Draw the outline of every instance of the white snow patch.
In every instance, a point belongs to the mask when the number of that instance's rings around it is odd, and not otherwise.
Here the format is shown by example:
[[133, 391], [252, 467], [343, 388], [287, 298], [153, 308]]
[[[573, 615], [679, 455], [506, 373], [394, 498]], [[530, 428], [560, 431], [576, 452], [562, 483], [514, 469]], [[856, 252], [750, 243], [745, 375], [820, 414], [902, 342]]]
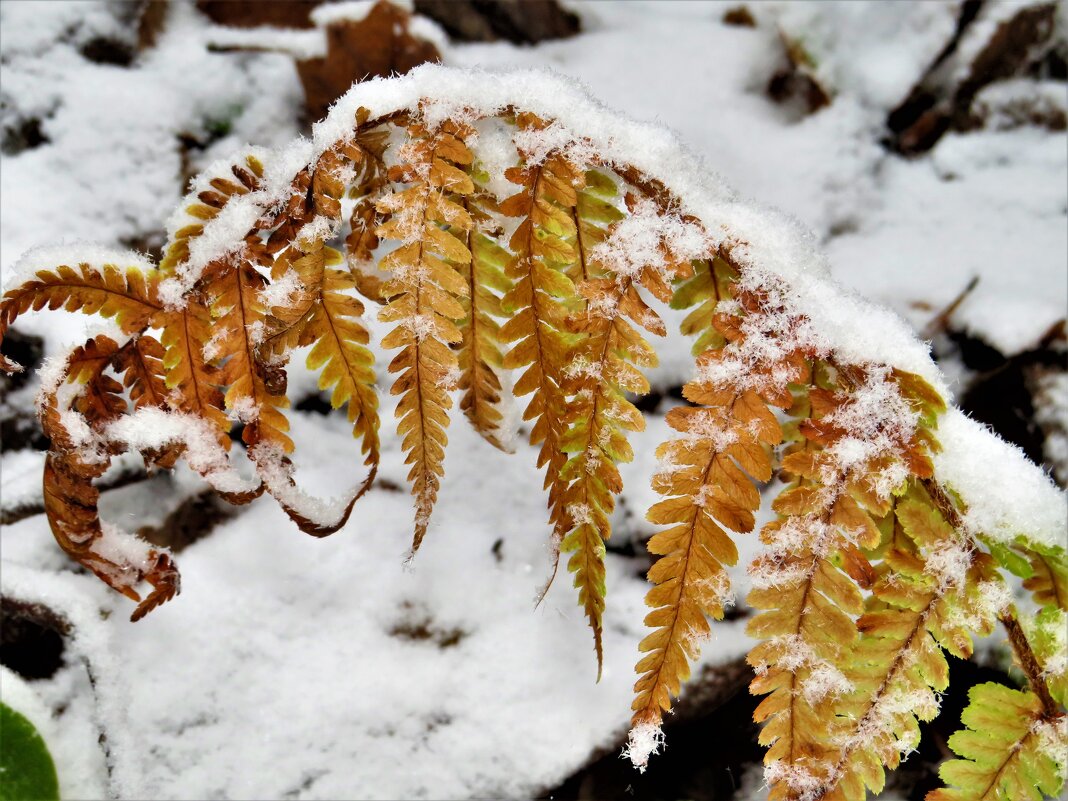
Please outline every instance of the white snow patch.
[[943, 449], [932, 457], [937, 477], [960, 495], [965, 507], [963, 521], [968, 531], [975, 535], [984, 535], [1002, 543], [1011, 544], [1018, 537], [1048, 547], [1068, 547], [1066, 528], [1066, 505], [1068, 498], [1039, 467], [1030, 462], [1019, 448], [1007, 443], [989, 429], [954, 408], [940, 418], [937, 435]]
[[661, 752], [665, 745], [665, 737], [660, 724], [644, 722], [636, 725], [629, 731], [627, 743], [622, 752], [622, 756], [630, 761], [640, 772], [644, 773], [650, 757]]
[[228, 48], [272, 51], [288, 54], [299, 60], [304, 60], [325, 57], [327, 49], [325, 37], [321, 30], [301, 30], [262, 26], [243, 28], [224, 26], [216, 26], [209, 29], [205, 35], [209, 45], [218, 48]]

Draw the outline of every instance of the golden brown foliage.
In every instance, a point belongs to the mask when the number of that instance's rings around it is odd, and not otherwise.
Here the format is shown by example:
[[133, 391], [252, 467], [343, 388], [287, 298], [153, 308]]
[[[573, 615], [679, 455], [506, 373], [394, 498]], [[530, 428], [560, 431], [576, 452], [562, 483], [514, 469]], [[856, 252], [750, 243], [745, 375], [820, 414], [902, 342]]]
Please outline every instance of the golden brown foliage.
[[378, 236], [399, 241], [399, 246], [383, 259], [383, 265], [393, 276], [382, 287], [382, 296], [389, 301], [379, 314], [380, 321], [400, 323], [382, 341], [383, 348], [401, 348], [388, 367], [390, 373], [398, 373], [390, 394], [401, 396], [396, 412], [410, 470], [408, 476], [416, 502], [413, 552], [417, 550], [425, 535], [442, 475], [448, 411], [453, 403], [447, 391], [457, 384], [458, 360], [450, 345], [461, 343], [463, 337], [455, 322], [466, 315], [457, 297], [466, 296], [469, 289], [454, 265], [470, 265], [472, 253], [452, 231], [466, 232], [474, 225], [470, 215], [453, 197], [471, 194], [475, 187], [463, 167], [470, 164], [473, 158], [463, 139], [472, 133], [462, 126], [447, 124], [434, 134], [416, 123], [410, 126], [404, 162], [390, 171], [392, 180], [411, 184], [407, 188], [387, 194], [379, 202], [379, 209], [392, 216], [378, 228]]
[[[426, 536], [442, 479], [453, 390], [468, 422], [489, 444], [504, 449], [509, 435], [503, 405], [525, 398], [523, 416], [546, 489], [554, 574], [563, 551], [602, 664], [607, 548], [624, 464], [635, 455], [627, 437], [646, 426], [635, 400], [650, 389], [642, 370], [658, 364], [646, 334], [668, 333], [655, 303], [688, 310], [680, 328], [694, 339], [697, 373], [664, 418], [673, 435], [658, 447], [651, 524], [648, 612], [635, 685], [631, 757], [642, 765], [658, 742], [655, 733], [732, 596], [728, 570], [738, 562], [737, 538], [754, 532], [763, 484], [781, 480], [750, 576], [752, 693], [764, 696], [757, 709], [770, 799], [861, 801], [919, 740], [919, 722], [933, 718], [949, 678], [945, 652], [961, 658], [1001, 619], [1029, 689], [977, 692], [951, 745], [961, 757], [942, 772], [952, 786], [934, 799], [981, 798], [1031, 785], [1056, 792], [1061, 773], [1043, 749], [1063, 738], [1068, 677], [1057, 633], [1068, 604], [1068, 564], [1062, 547], [993, 541], [963, 524], [963, 503], [933, 475], [937, 423], [945, 402], [921, 377], [880, 364], [851, 362], [817, 335], [776, 277], [755, 270], [743, 241], [715, 236], [659, 181], [630, 165], [607, 161], [557, 123], [511, 107], [484, 119], [468, 108], [444, 116], [431, 100], [376, 119], [360, 108], [337, 141], [315, 143], [307, 161], [280, 177], [252, 154], [198, 180], [178, 217], [159, 271], [86, 263], [45, 268], [0, 301], [0, 336], [26, 311], [64, 308], [114, 319], [119, 334], [92, 337], [49, 376], [37, 405], [50, 444], [44, 479], [46, 514], [60, 547], [138, 605], [135, 620], [179, 592], [178, 572], [168, 555], [100, 521], [95, 483], [118, 452], [137, 450], [149, 469], [170, 468], [182, 457], [230, 502], [244, 503], [268, 491], [302, 530], [319, 537], [338, 530], [375, 477], [380, 459], [379, 400], [364, 297], [390, 329], [379, 344], [394, 353], [387, 367], [415, 511], [413, 554]], [[295, 482], [287, 416], [289, 359], [300, 349], [333, 409], [345, 406], [368, 476], [332, 505], [309, 499]], [[1008, 597], [1001, 570], [1018, 573], [1042, 612], [1026, 634]], [[1000, 725], [990, 749], [976, 739], [999, 699], [1025, 717], [1027, 725]], [[233, 424], [239, 423], [257, 478], [242, 478], [228, 458]], [[511, 136], [511, 163], [501, 164], [501, 130]]]

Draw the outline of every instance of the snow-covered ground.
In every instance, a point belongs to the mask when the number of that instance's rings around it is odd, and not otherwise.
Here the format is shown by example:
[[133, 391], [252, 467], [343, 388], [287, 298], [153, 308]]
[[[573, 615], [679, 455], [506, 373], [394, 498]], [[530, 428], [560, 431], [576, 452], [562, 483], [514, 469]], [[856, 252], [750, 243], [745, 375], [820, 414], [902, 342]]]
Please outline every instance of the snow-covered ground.
[[[640, 560], [610, 554], [604, 676], [599, 685], [588, 631], [564, 576], [535, 611], [533, 600], [548, 571], [546, 512], [533, 450], [521, 444], [515, 457], [499, 453], [458, 423], [451, 428], [445, 478], [430, 533], [416, 560], [405, 567], [411, 515], [399, 442], [386, 424], [381, 478], [344, 529], [323, 541], [302, 536], [270, 500], [258, 500], [181, 553], [182, 595], [135, 626], [128, 623], [129, 604], [90, 576], [74, 573], [39, 515], [2, 528], [2, 593], [49, 604], [76, 623], [66, 665], [52, 680], [24, 685], [0, 673], [4, 700], [56, 710], [44, 729], [56, 755], [64, 798], [145, 798], [526, 797], [557, 784], [626, 732], [645, 588]], [[739, 192], [795, 215], [824, 244], [837, 279], [898, 311], [919, 329], [977, 275], [982, 279], [953, 320], [1010, 354], [1032, 345], [1068, 307], [1068, 160], [1065, 133], [1026, 127], [948, 134], [928, 156], [906, 161], [878, 144], [886, 117], [937, 54], [955, 24], [959, 2], [796, 4], [758, 6], [789, 30], [803, 30], [835, 99], [827, 109], [802, 118], [770, 101], [763, 90], [782, 57], [775, 28], [725, 26], [723, 12], [738, 3], [570, 2], [584, 20], [583, 35], [530, 48], [504, 44], [448, 46], [445, 63], [473, 67], [545, 66], [585, 82], [593, 96], [633, 117], [667, 124]], [[88, 62], [77, 48], [96, 35], [130, 36], [121, 13], [101, 3], [0, 3], [3, 120], [40, 115], [46, 143], [0, 159], [0, 269], [5, 275], [30, 246], [83, 240], [138, 247], [154, 242], [183, 191], [183, 172], [198, 169], [244, 144], [277, 145], [297, 136], [301, 88], [288, 55], [208, 52], [209, 24], [186, 5], [177, 5], [160, 42], [129, 67]], [[293, 412], [302, 475], [328, 495], [349, 485], [358, 453], [343, 419]], [[616, 537], [621, 541], [647, 534], [655, 445], [667, 437], [663, 417], [653, 414], [646, 432], [632, 438], [637, 459], [627, 467]], [[135, 526], [155, 521], [197, 489], [185, 470], [104, 495], [105, 513]], [[40, 456], [10, 451], [0, 460], [0, 502], [5, 508], [36, 498]], [[44, 336], [50, 350], [85, 340], [86, 320], [47, 313], [19, 322], [18, 329]], [[673, 335], [653, 381], [660, 389], [679, 385], [691, 371], [687, 342]], [[702, 658], [709, 664], [736, 658], [749, 646], [738, 621], [717, 626]], [[183, 164], [178, 135], [206, 140], [216, 137]], [[10, 396], [9, 403], [28, 403], [33, 383]], [[745, 571], [736, 571], [736, 593], [746, 594]], [[110, 768], [96, 737], [106, 730]]]

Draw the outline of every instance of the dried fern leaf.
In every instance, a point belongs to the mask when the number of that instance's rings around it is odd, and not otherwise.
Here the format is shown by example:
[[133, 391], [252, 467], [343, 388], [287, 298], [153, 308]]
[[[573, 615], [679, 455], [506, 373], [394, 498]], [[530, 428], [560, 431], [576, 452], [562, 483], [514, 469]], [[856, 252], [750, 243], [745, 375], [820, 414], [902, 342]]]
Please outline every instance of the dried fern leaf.
[[165, 371], [167, 389], [175, 392], [174, 403], [180, 411], [195, 415], [209, 422], [217, 434], [218, 442], [225, 448], [229, 448], [231, 443], [229, 435], [231, 424], [223, 408], [223, 396], [219, 388], [222, 378], [216, 364], [222, 351], [208, 306], [198, 297], [192, 297], [180, 311], [169, 311], [160, 316], [162, 330], [161, 343], [164, 349], [163, 364]]
[[290, 426], [281, 410], [290, 404], [286, 395], [269, 392], [264, 364], [257, 352], [256, 332], [262, 330], [265, 312], [259, 297], [266, 280], [248, 264], [243, 263], [212, 280], [206, 291], [213, 299], [211, 308], [214, 330], [211, 342], [216, 350], [212, 355], [226, 354], [227, 358], [219, 372], [219, 385], [227, 388], [224, 397], [225, 406], [246, 423], [241, 438], [251, 447], [263, 443], [277, 446], [287, 453], [292, 452], [294, 444], [286, 434]]
[[[530, 435], [531, 445], [540, 446], [536, 466], [545, 468], [544, 488], [548, 491], [549, 518], [553, 529], [554, 553], [571, 527], [564, 497], [568, 483], [560, 474], [568, 458], [562, 447], [567, 425], [565, 418], [564, 368], [571, 362], [576, 337], [567, 331], [567, 315], [581, 305], [581, 298], [568, 274], [578, 258], [575, 243], [575, 225], [572, 210], [578, 203], [577, 189], [585, 176], [561, 154], [549, 154], [539, 162], [507, 169], [504, 176], [521, 189], [501, 203], [500, 210], [504, 216], [521, 218], [508, 244], [513, 255], [505, 274], [515, 283], [502, 300], [502, 308], [510, 317], [499, 331], [502, 343], [514, 343], [503, 359], [505, 368], [524, 370], [512, 388], [515, 398], [531, 395], [522, 419], [533, 422]], [[545, 123], [529, 115], [520, 115], [520, 129], [542, 127]]]
[[[137, 541], [132, 545], [115, 543], [123, 534], [102, 527], [98, 510], [99, 491], [92, 483], [111, 465], [107, 448], [98, 448], [87, 428], [98, 431], [125, 412], [126, 405], [120, 394], [123, 386], [103, 373], [120, 352], [116, 342], [100, 334], [71, 353], [66, 364], [68, 382], [84, 384], [84, 389], [61, 406], [58, 388], [46, 391], [38, 405], [43, 426], [53, 445], [46, 457], [43, 484], [45, 512], [57, 542], [66, 553], [119, 592], [140, 603], [131, 617], [134, 622], [179, 592], [179, 575], [168, 555]], [[154, 587], [143, 601], [135, 588], [144, 579]]]
[[[91, 482], [102, 474], [111, 461], [86, 462], [74, 455], [51, 452], [46, 456], [43, 485], [46, 515], [58, 543], [70, 557], [91, 571], [107, 584], [138, 604], [130, 619], [135, 622], [180, 592], [180, 575], [169, 554], [146, 547], [143, 558], [135, 560], [130, 557], [128, 548], [111, 548], [108, 543], [117, 533], [108, 534], [102, 529], [97, 507], [99, 492]], [[144, 600], [135, 588], [141, 581], [148, 581], [153, 588]]]
[[[720, 403], [707, 403], [701, 408], [682, 407], [669, 411], [666, 422], [682, 435], [661, 445], [656, 452], [665, 467], [654, 477], [654, 489], [666, 498], [653, 506], [646, 516], [652, 523], [671, 527], [657, 533], [648, 544], [650, 552], [661, 557], [648, 574], [653, 586], [645, 601], [653, 609], [644, 621], [653, 630], [638, 646], [644, 655], [635, 668], [640, 677], [635, 686], [633, 726], [640, 727], [657, 726], [690, 673], [690, 664], [710, 630], [705, 616], [722, 619], [729, 596], [730, 583], [724, 568], [737, 562], [737, 550], [726, 530], [751, 531], [759, 497], [749, 478], [766, 481], [771, 475], [771, 462], [761, 443], [774, 444], [781, 436], [780, 427], [764, 402], [752, 393], [740, 396], [724, 392]], [[691, 383], [686, 392], [715, 401], [704, 389]], [[752, 429], [738, 417], [759, 422]]]
[[471, 130], [448, 122], [432, 133], [417, 123], [409, 126], [409, 139], [404, 149], [405, 162], [393, 170], [392, 179], [410, 182], [411, 186], [381, 198], [378, 208], [392, 216], [378, 228], [378, 236], [397, 240], [402, 244], [383, 259], [382, 266], [393, 274], [383, 287], [383, 295], [390, 300], [378, 315], [381, 321], [399, 323], [381, 342], [386, 349], [401, 349], [389, 366], [389, 372], [399, 374], [390, 392], [401, 397], [396, 412], [415, 502], [415, 529], [412, 552], [418, 550], [427, 529], [443, 471], [448, 411], [453, 403], [447, 391], [454, 386], [459, 371], [457, 357], [451, 346], [463, 340], [456, 323], [466, 315], [457, 298], [467, 295], [467, 286], [454, 265], [470, 263], [472, 253], [452, 231], [467, 231], [472, 225], [471, 217], [454, 197], [470, 194], [475, 189], [463, 167], [471, 163], [472, 154], [463, 141]]
[[261, 301], [266, 310], [262, 331], [257, 338], [257, 350], [260, 362], [283, 365], [287, 362], [290, 352], [296, 348], [310, 345], [314, 340], [307, 327], [321, 302], [325, 272], [328, 265], [335, 265], [341, 263], [341, 256], [337, 251], [325, 246], [320, 238], [310, 242], [298, 239], [275, 257], [271, 267], [271, 283], [262, 290]]
[[[96, 314], [106, 318], [114, 318], [117, 325], [126, 333], [139, 332], [161, 308], [157, 293], [157, 280], [155, 275], [147, 275], [135, 268], [121, 268], [108, 264], [98, 269], [88, 264], [82, 264], [78, 267], [59, 266], [52, 270], [39, 270], [34, 278], [6, 292], [0, 306], [0, 342], [10, 326], [20, 314], [45, 308]], [[21, 370], [20, 366], [0, 355], [0, 369], [10, 373]]]
[[[836, 713], [847, 699], [886, 688], [878, 682], [870, 687], [871, 664], [858, 671], [854, 663], [869, 641], [859, 640], [853, 618], [865, 611], [860, 590], [870, 588], [877, 575], [865, 555], [880, 545], [881, 533], [875, 521], [890, 512], [893, 494], [901, 492], [906, 477], [929, 478], [932, 472], [928, 451], [932, 442], [924, 427], [907, 421], [934, 421], [934, 411], [942, 402], [916, 376], [817, 365], [813, 383], [790, 413], [801, 418], [797, 443], [783, 460], [783, 471], [796, 479], [772, 504], [782, 518], [765, 526], [760, 538], [771, 547], [751, 568], [755, 585], [748, 602], [766, 611], [749, 622], [749, 634], [766, 640], [751, 651], [748, 659], [758, 672], [750, 691], [769, 694], [753, 715], [757, 721], [766, 721], [760, 741], [770, 746], [765, 760], [770, 799], [792, 799], [842, 791], [850, 799], [866, 781], [882, 786], [882, 763], [893, 768], [901, 756], [881, 740], [875, 747], [863, 740], [870, 732], [842, 732]], [[928, 617], [906, 619], [911, 607], [896, 621], [913, 632], [903, 648], [914, 642], [933, 663], [941, 659], [939, 650], [924, 632]], [[888, 721], [890, 743], [910, 742], [916, 719], [908, 715]], [[940, 520], [939, 542], [956, 543], [952, 527]], [[918, 714], [925, 714], [926, 683], [916, 688]], [[970, 641], [961, 643], [959, 627], [953, 628], [955, 649], [970, 648]], [[953, 575], [948, 583], [963, 586], [963, 575]], [[913, 506], [905, 504], [903, 515], [913, 515]], [[855, 715], [880, 714], [869, 709]], [[882, 666], [896, 677], [894, 667]], [[976, 560], [985, 570], [990, 564]]]
[[1057, 797], [1064, 785], [1068, 748], [1068, 719], [1063, 714], [1052, 720], [1045, 718], [1040, 701], [1033, 693], [1011, 689], [995, 683], [983, 683], [969, 689], [969, 704], [961, 715], [965, 728], [950, 736], [949, 747], [962, 758], [944, 762], [938, 773], [949, 787], [927, 793], [927, 801], [995, 801], [1004, 797], [1016, 801], [1040, 801], [1045, 797]]
[[307, 358], [307, 367], [312, 370], [320, 370], [319, 389], [331, 392], [330, 405], [336, 409], [346, 404], [348, 419], [353, 425], [353, 436], [361, 441], [367, 464], [375, 469], [379, 461], [378, 414], [378, 400], [375, 386], [374, 357], [367, 347], [369, 335], [361, 320], [365, 307], [350, 293], [355, 290], [355, 282], [348, 271], [327, 268], [322, 281], [321, 299], [314, 309], [307, 325], [305, 337], [314, 344]]
[[[281, 410], [289, 407], [283, 362], [267, 358], [260, 348], [265, 325], [264, 292], [266, 279], [246, 262], [227, 272], [222, 272], [209, 284], [208, 291], [213, 294], [212, 316], [217, 320], [216, 342], [228, 358], [220, 369], [220, 383], [226, 387], [225, 400], [227, 409], [246, 424], [242, 436], [249, 447], [249, 454], [266, 489], [301, 530], [314, 536], [325, 536], [341, 528], [347, 520], [355, 502], [369, 487], [374, 475], [373, 465], [369, 478], [337, 509], [325, 508], [321, 502], [304, 494], [293, 481], [291, 464], [286, 455], [292, 452], [294, 444], [287, 434], [289, 423]], [[309, 251], [326, 260], [321, 241], [309, 244]]]
[[[725, 348], [712, 347], [700, 355], [698, 377], [684, 387], [684, 396], [695, 406], [670, 411], [666, 421], [682, 435], [659, 446], [657, 453], [663, 465], [653, 479], [653, 488], [667, 498], [650, 508], [647, 518], [652, 522], [673, 527], [654, 536], [648, 544], [650, 552], [661, 557], [648, 574], [653, 586], [645, 602], [655, 610], [646, 617], [646, 625], [655, 630], [638, 646], [645, 655], [635, 667], [641, 678], [636, 682], [630, 757], [642, 766], [656, 742], [652, 735], [690, 671], [689, 665], [710, 629], [705, 616], [721, 618], [731, 589], [725, 568], [737, 562], [737, 551], [727, 531], [750, 532], [755, 524], [753, 512], [761, 502], [753, 481], [768, 481], [772, 473], [770, 446], [782, 441], [782, 430], [768, 406], [789, 407], [793, 400], [786, 384], [806, 380], [808, 364], [802, 353], [786, 349], [777, 361], [751, 364], [751, 389], [725, 383], [716, 376], [716, 368], [729, 357]], [[710, 270], [699, 260], [684, 305], [703, 304], [713, 290]], [[715, 312], [705, 322], [738, 343], [745, 340], [735, 316]], [[752, 314], [761, 311], [757, 298], [745, 298]]]
[[[164, 366], [165, 350], [158, 340], [147, 334], [140, 334], [133, 337], [118, 351], [112, 361], [112, 365], [116, 371], [122, 374], [122, 383], [136, 409], [152, 408], [170, 409], [172, 400], [166, 386], [166, 372]], [[172, 469], [181, 454], [181, 448], [176, 445], [145, 454], [146, 465], [152, 468]]]
[[676, 285], [670, 304], [673, 309], [693, 309], [681, 322], [680, 330], [684, 335], [697, 337], [692, 346], [693, 355], [697, 356], [709, 349], [720, 349], [727, 343], [724, 335], [710, 322], [715, 314], [719, 303], [730, 299], [732, 295], [730, 287], [738, 279], [738, 271], [721, 254], [710, 259], [694, 260], [693, 265], [693, 276]]
[[232, 198], [241, 196], [258, 189], [263, 173], [263, 165], [254, 154], [246, 154], [216, 176], [205, 174], [200, 178], [200, 185], [184, 199], [185, 223], [172, 232], [160, 263], [160, 271], [165, 275], [172, 275], [180, 265], [189, 259], [191, 243], [203, 234], [205, 224], [216, 218]]
[[[706, 615], [720, 620], [731, 589], [725, 568], [737, 562], [737, 550], [727, 530], [742, 533], [751, 531], [755, 523], [753, 513], [761, 501], [753, 482], [769, 480], [773, 471], [768, 448], [782, 440], [782, 430], [768, 406], [787, 406], [793, 400], [785, 384], [805, 380], [808, 368], [802, 353], [787, 351], [781, 363], [755, 365], [758, 389], [743, 390], [699, 378], [683, 387], [687, 400], [700, 406], [671, 410], [666, 421], [682, 435], [661, 445], [657, 452], [664, 465], [654, 478], [653, 487], [667, 498], [651, 507], [647, 516], [652, 523], [674, 526], [653, 536], [648, 545], [650, 552], [661, 556], [648, 575], [654, 585], [645, 602], [654, 609], [646, 618], [646, 625], [655, 630], [638, 646], [645, 655], [635, 667], [640, 678], [636, 684], [630, 757], [641, 766], [648, 757], [648, 748], [656, 743], [649, 738], [688, 675], [701, 641], [710, 634]], [[698, 360], [702, 366], [716, 365], [723, 357], [723, 350], [709, 349]], [[711, 319], [721, 330], [737, 332], [736, 324], [720, 315]]]
[[667, 332], [660, 317], [648, 306], [637, 290], [640, 286], [665, 303], [671, 299], [670, 282], [689, 270], [689, 264], [676, 262], [665, 242], [652, 250], [650, 263], [642, 263], [642, 256], [629, 251], [625, 260], [602, 261], [596, 254], [614, 254], [611, 227], [624, 219], [624, 214], [607, 200], [617, 192], [613, 180], [601, 173], [588, 170], [575, 212], [580, 273], [578, 292], [586, 299], [585, 309], [568, 316], [568, 329], [581, 336], [580, 345], [563, 373], [569, 398], [565, 421], [569, 427], [562, 444], [569, 457], [560, 476], [569, 483], [564, 500], [573, 527], [561, 544], [562, 551], [572, 553], [567, 568], [574, 574], [582, 605], [593, 630], [599, 669], [602, 657], [601, 630], [605, 599], [605, 542], [611, 535], [610, 517], [623, 484], [616, 464], [633, 460], [633, 454], [626, 432], [644, 430], [644, 418], [627, 396], [648, 393], [648, 383], [638, 368], [657, 366], [655, 351], [636, 329], [641, 328], [661, 336]]
[[119, 345], [107, 335], [98, 335], [73, 351], [67, 362], [68, 382], [81, 383], [84, 387], [73, 401], [72, 407], [92, 428], [99, 429], [125, 412], [127, 403], [122, 396], [123, 386], [105, 372], [120, 353]]
[[460, 407], [473, 427], [485, 440], [498, 449], [507, 450], [500, 437], [498, 429], [503, 419], [501, 410], [502, 386], [498, 371], [504, 368], [498, 319], [504, 316], [500, 298], [513, 287], [504, 272], [512, 256], [497, 242], [492, 214], [496, 211], [496, 202], [477, 182], [488, 177], [476, 171], [472, 165], [467, 169], [476, 185], [476, 192], [463, 198], [465, 209], [471, 217], [474, 225], [462, 235], [472, 256], [470, 263], [458, 265], [458, 270], [467, 285], [467, 293], [459, 299], [466, 315], [458, 324], [462, 334], [458, 355], [460, 374], [457, 386], [461, 391]]
[[381, 292], [381, 281], [372, 271], [374, 263], [374, 252], [379, 244], [377, 229], [386, 219], [376, 206], [377, 200], [388, 184], [388, 175], [383, 159], [389, 137], [388, 128], [381, 127], [361, 130], [357, 135], [357, 142], [369, 157], [363, 160], [359, 177], [348, 190], [348, 197], [355, 201], [349, 215], [349, 231], [345, 240], [349, 266], [359, 291], [365, 297], [376, 302], [384, 302]]
[[165, 370], [163, 363], [165, 352], [159, 341], [150, 335], [142, 334], [132, 339], [117, 355], [114, 361], [115, 369], [124, 374], [123, 384], [136, 408], [143, 408], [147, 406], [167, 408], [167, 392]]
[[757, 674], [750, 688], [754, 694], [768, 694], [754, 713], [754, 721], [764, 723], [759, 742], [770, 747], [765, 757], [770, 799], [793, 798], [806, 787], [831, 778], [825, 767], [837, 758], [833, 744], [834, 702], [853, 688], [845, 672], [859, 636], [853, 620], [864, 611], [861, 589], [868, 589], [875, 574], [862, 551], [878, 546], [881, 534], [872, 516], [885, 513], [885, 499], [877, 493], [853, 491], [859, 478], [868, 475], [869, 463], [845, 464], [834, 449], [845, 435], [838, 430], [836, 418], [850, 418], [850, 396], [814, 387], [794, 406], [805, 409], [808, 415], [799, 429], [804, 436], [783, 458], [783, 472], [796, 477], [772, 504], [781, 517], [765, 526], [760, 535], [767, 549], [750, 569], [754, 585], [747, 602], [763, 611], [749, 622], [747, 633], [764, 641], [747, 655]]

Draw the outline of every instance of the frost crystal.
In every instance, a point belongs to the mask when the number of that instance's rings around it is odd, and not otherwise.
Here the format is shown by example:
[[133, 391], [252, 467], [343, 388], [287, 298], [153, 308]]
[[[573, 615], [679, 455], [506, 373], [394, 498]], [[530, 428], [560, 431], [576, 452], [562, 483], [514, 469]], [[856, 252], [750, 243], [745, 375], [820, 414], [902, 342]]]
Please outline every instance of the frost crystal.
[[1068, 717], [1063, 715], [1054, 720], [1036, 720], [1031, 730], [1038, 740], [1038, 750], [1057, 764], [1059, 772], [1063, 774], [1068, 766]]
[[967, 572], [973, 561], [973, 552], [970, 546], [964, 542], [947, 542], [931, 550], [926, 556], [924, 572], [936, 579], [940, 592], [944, 593], [951, 588], [963, 589]]
[[295, 295], [303, 289], [303, 285], [296, 271], [290, 268], [280, 277], [265, 287], [260, 294], [260, 299], [267, 308], [287, 305], [291, 303]]
[[663, 214], [653, 201], [643, 199], [636, 204], [630, 215], [615, 225], [607, 238], [592, 249], [590, 255], [621, 278], [636, 279], [646, 267], [664, 268], [667, 261], [680, 262], [705, 257], [710, 249], [710, 243], [702, 226], [684, 220], [676, 214]]
[[766, 765], [764, 772], [765, 784], [772, 785], [781, 783], [789, 787], [799, 801], [811, 801], [816, 798], [825, 783], [825, 778], [822, 774], [803, 766], [799, 764], [791, 765], [781, 760], [773, 760]]
[[650, 756], [660, 753], [666, 744], [662, 728], [657, 724], [646, 722], [642, 722], [633, 727], [629, 732], [628, 741], [622, 752], [623, 757], [629, 759], [634, 766], [644, 773]]

